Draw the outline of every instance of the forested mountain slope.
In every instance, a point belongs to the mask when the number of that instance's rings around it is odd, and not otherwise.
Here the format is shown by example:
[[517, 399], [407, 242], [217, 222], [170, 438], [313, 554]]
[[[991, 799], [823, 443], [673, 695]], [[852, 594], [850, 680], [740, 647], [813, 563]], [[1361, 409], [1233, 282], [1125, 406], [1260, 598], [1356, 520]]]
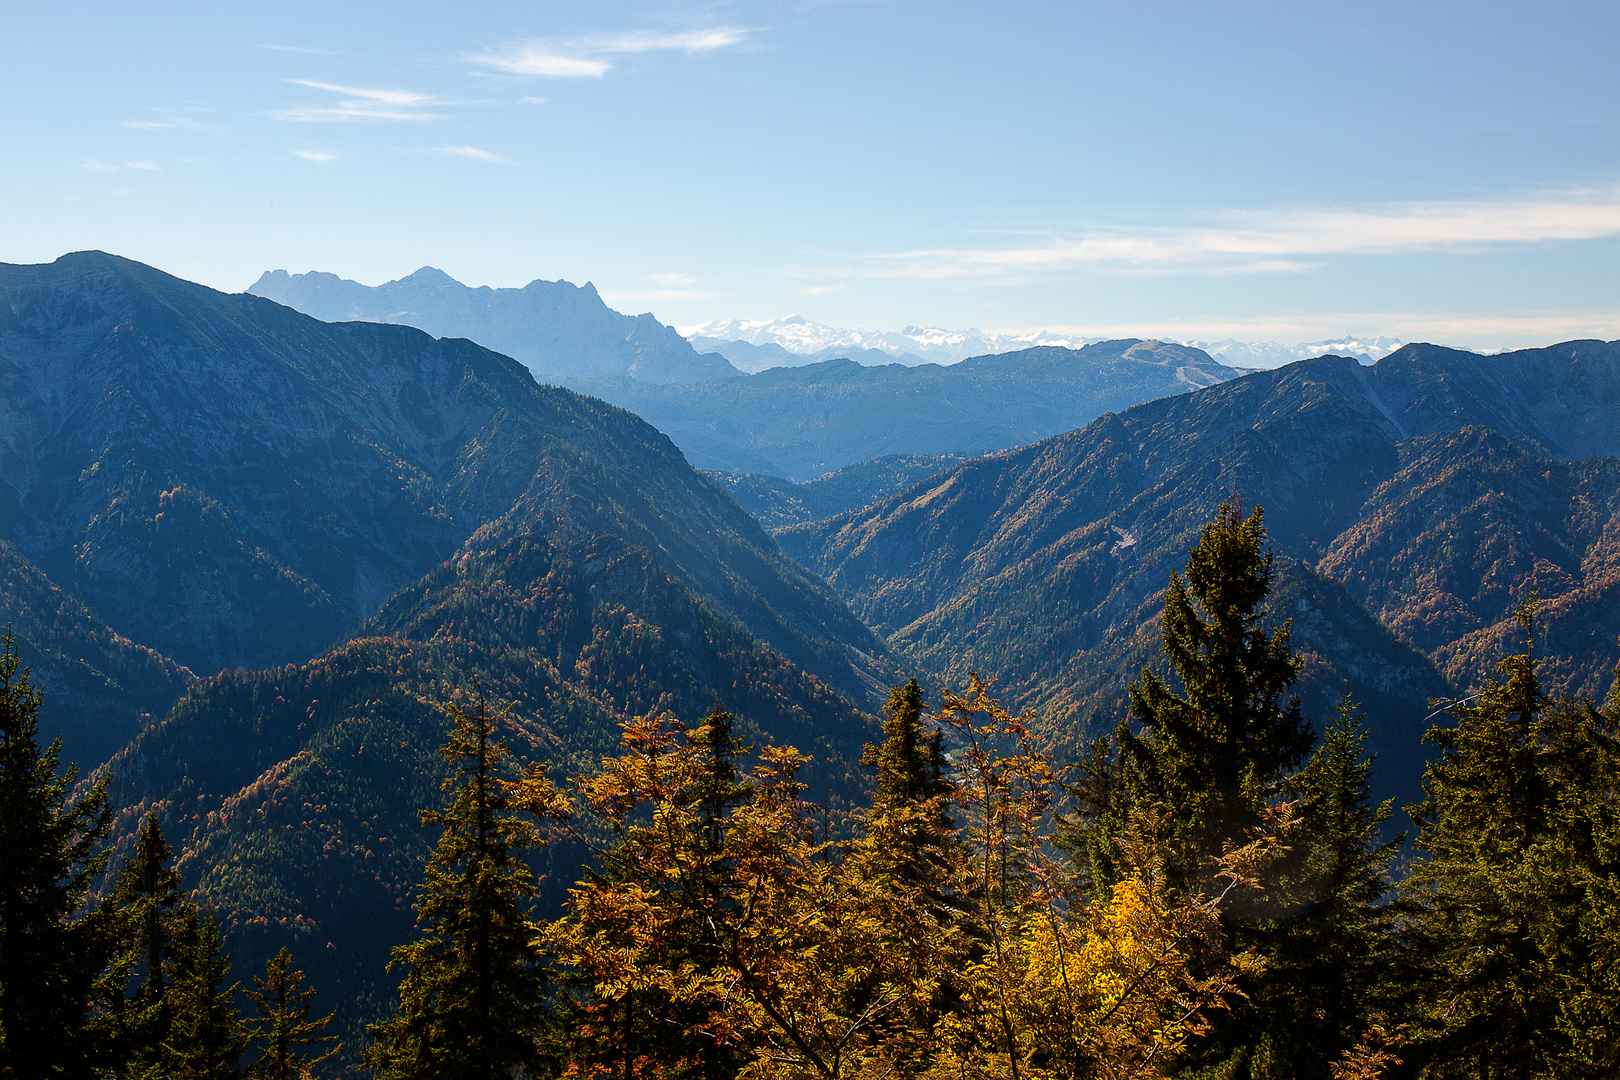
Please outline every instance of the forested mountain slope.
[[44, 696], [40, 721], [45, 738], [63, 738], [65, 756], [75, 759], [86, 770], [98, 765], [122, 747], [137, 728], [154, 717], [161, 717], [194, 680], [192, 672], [160, 653], [115, 633], [81, 602], [59, 588], [5, 542], [0, 542], [0, 605], [5, 631], [13, 636], [18, 655]]
[[809, 481], [796, 482], [768, 475], [716, 472], [708, 474], [742, 506], [770, 530], [833, 516], [861, 508], [903, 490], [960, 462], [962, 455], [917, 456], [913, 455], [891, 455], [847, 466]]
[[265, 273], [248, 291], [332, 323], [359, 320], [415, 326], [437, 337], [464, 337], [511, 356], [552, 382], [618, 375], [648, 382], [689, 382], [737, 377], [742, 373], [716, 352], [700, 353], [674, 330], [647, 314], [631, 317], [608, 308], [592, 284], [577, 287], [568, 282], [536, 280], [521, 288], [468, 287], [435, 268], [424, 267], [405, 277], [373, 288], [329, 273], [288, 274], [281, 270]]
[[[241, 970], [250, 970], [286, 944], [332, 996], [351, 1035], [388, 1008], [396, 980], [385, 975], [388, 949], [411, 935], [413, 894], [435, 836], [418, 822], [418, 811], [439, 805], [445, 701], [468, 705], [477, 679], [495, 709], [510, 707], [502, 732], [519, 765], [543, 762], [558, 779], [587, 773], [616, 746], [620, 721], [665, 710], [694, 723], [720, 699], [737, 714], [742, 735], [796, 745], [817, 758], [807, 777], [817, 795], [845, 808], [861, 789], [856, 761], [876, 730], [870, 717], [672, 580], [644, 550], [604, 536], [570, 546], [532, 535], [471, 539], [461, 554], [394, 596], [351, 642], [305, 664], [255, 672], [227, 672], [199, 683], [165, 720], [146, 731], [112, 762], [117, 844], [126, 850], [145, 811], [158, 810], [179, 849], [186, 882], [219, 915]], [[567, 848], [546, 853], [548, 907], [580, 872], [581, 853]]]
[[644, 547], [672, 578], [844, 693], [860, 698], [872, 684], [867, 658], [884, 650], [826, 587], [783, 557], [753, 519], [689, 466], [667, 438], [624, 410], [536, 382], [521, 364], [467, 341], [437, 340], [411, 327], [369, 323], [326, 324], [257, 296], [222, 294], [115, 256], [83, 252], [44, 266], [0, 266], [0, 536], [118, 632], [205, 674], [225, 666], [260, 667], [309, 659], [350, 634], [388, 595], [438, 566], [478, 530], [498, 537], [535, 530], [576, 543], [604, 533]]
[[1294, 618], [1317, 714], [1344, 680], [1396, 729], [1380, 734], [1385, 769], [1412, 778], [1427, 698], [1475, 681], [1505, 634], [1508, 600], [1534, 586], [1547, 602], [1543, 644], [1571, 689], [1606, 688], [1620, 622], [1612, 605], [1616, 495], [1613, 461], [1567, 462], [1620, 449], [1620, 344], [1576, 342], [1490, 358], [1427, 346], [1408, 346], [1371, 367], [1328, 356], [1104, 416], [1085, 428], [1006, 454], [970, 461], [864, 510], [779, 532], [783, 547], [826, 575], [862, 616], [918, 661], [958, 676], [970, 668], [1001, 676], [1009, 699], [1043, 711], [1055, 734], [1073, 739], [1086, 725], [1112, 725], [1122, 713], [1125, 683], [1155, 654], [1158, 595], [1221, 498], [1233, 490], [1264, 509], [1283, 584], [1273, 613]]
[[1194, 348], [1130, 339], [1100, 343], [1077, 350], [1048, 346], [973, 358], [949, 366], [892, 364], [869, 368], [848, 360], [832, 360], [800, 367], [771, 369], [746, 378], [690, 385], [654, 386], [626, 379], [582, 381], [575, 386], [636, 412], [670, 436], [698, 468], [808, 480], [844, 466], [889, 455], [981, 454], [1025, 444], [1083, 425], [1104, 412], [1215, 384], [1239, 374]]

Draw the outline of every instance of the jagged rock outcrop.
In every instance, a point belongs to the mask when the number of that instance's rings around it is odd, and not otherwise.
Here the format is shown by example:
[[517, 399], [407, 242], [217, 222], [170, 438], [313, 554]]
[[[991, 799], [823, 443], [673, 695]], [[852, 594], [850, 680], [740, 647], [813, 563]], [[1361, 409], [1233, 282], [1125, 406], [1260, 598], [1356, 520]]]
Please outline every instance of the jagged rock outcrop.
[[718, 353], [699, 353], [677, 332], [648, 314], [630, 317], [609, 309], [591, 283], [577, 287], [566, 281], [536, 280], [521, 288], [468, 287], [430, 266], [374, 288], [321, 271], [291, 275], [282, 270], [267, 272], [247, 290], [330, 323], [359, 320], [411, 325], [438, 337], [463, 337], [515, 358], [548, 381], [569, 384], [576, 379], [621, 376], [652, 383], [686, 383], [741, 376], [740, 372]]

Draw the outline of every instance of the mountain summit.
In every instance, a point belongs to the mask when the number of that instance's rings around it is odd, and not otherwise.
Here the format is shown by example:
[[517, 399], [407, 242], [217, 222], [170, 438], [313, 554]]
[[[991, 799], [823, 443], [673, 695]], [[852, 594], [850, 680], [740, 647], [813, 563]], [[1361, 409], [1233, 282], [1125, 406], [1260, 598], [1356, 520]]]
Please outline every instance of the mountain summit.
[[698, 353], [681, 335], [649, 314], [626, 316], [607, 307], [591, 283], [577, 287], [566, 281], [535, 280], [522, 288], [468, 287], [436, 268], [426, 266], [405, 277], [373, 288], [329, 273], [288, 274], [284, 269], [264, 273], [248, 291], [328, 322], [363, 321], [411, 325], [438, 337], [464, 337], [516, 358], [537, 374], [565, 384], [579, 377], [625, 376], [652, 383], [686, 383], [733, 377], [741, 373], [721, 356]]
[[[0, 568], [10, 583], [0, 617], [15, 618], [30, 640], [68, 619], [80, 628], [61, 646], [65, 666], [46, 675], [68, 681], [96, 642], [121, 683], [182, 690], [189, 675], [306, 661], [350, 635], [393, 594], [449, 561], [532, 533], [574, 563], [596, 565], [579, 552], [612, 549], [623, 559], [651, 558], [648, 589], [683, 592], [854, 700], [870, 690], [866, 659], [884, 649], [824, 585], [784, 557], [754, 519], [690, 466], [665, 436], [621, 409], [537, 382], [518, 362], [465, 340], [434, 338], [412, 327], [362, 322], [326, 324], [258, 296], [224, 294], [118, 257], [88, 251], [36, 266], [0, 265], [0, 462]], [[190, 670], [125, 650], [131, 641], [150, 648]], [[152, 691], [129, 703], [131, 711], [161, 712]]]

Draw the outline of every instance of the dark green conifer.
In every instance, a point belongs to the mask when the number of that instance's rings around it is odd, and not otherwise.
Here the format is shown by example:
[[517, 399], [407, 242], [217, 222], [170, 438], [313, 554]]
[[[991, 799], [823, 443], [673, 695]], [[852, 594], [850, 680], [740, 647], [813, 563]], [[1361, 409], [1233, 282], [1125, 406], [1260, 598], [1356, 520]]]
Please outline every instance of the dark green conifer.
[[1408, 948], [1419, 973], [1416, 1011], [1422, 1037], [1410, 1055], [1435, 1077], [1598, 1077], [1620, 1072], [1620, 1015], [1613, 994], [1620, 941], [1616, 883], [1620, 883], [1620, 824], [1613, 797], [1620, 788], [1615, 719], [1584, 702], [1548, 699], [1541, 689], [1533, 656], [1533, 604], [1524, 604], [1515, 612], [1526, 633], [1526, 651], [1506, 658], [1474, 702], [1455, 707], [1456, 727], [1432, 729], [1428, 736], [1443, 752], [1424, 777], [1425, 800], [1415, 810], [1420, 855], [1402, 888], [1415, 909]]
[[110, 823], [105, 777], [76, 799], [71, 794], [77, 778], [76, 765], [60, 771], [60, 740], [43, 749], [38, 744], [37, 716], [41, 700], [8, 635], [0, 641], [0, 1078], [7, 1080], [49, 1076], [88, 1077], [93, 1056], [86, 1028], [94, 981], [103, 963], [99, 920], [80, 910], [91, 881], [106, 864], [102, 847]]
[[[755, 797], [753, 787], [740, 779], [737, 763], [750, 749], [734, 732], [734, 716], [717, 704], [703, 721], [689, 731], [688, 742], [699, 751], [699, 781], [692, 797], [701, 814], [693, 863], [697, 873], [692, 924], [674, 936], [673, 951], [686, 956], [699, 971], [712, 971], [721, 960], [716, 945], [732, 922], [741, 915], [743, 898], [737, 895], [727, 842], [727, 821], [733, 809]], [[695, 1057], [700, 1080], [728, 1080], [736, 1076], [743, 1062], [736, 1052], [699, 1024], [700, 1010], [673, 1009], [663, 1018], [668, 1031], [665, 1050], [678, 1060]]]
[[734, 735], [734, 717], [717, 705], [698, 726], [690, 730], [687, 741], [700, 749], [702, 766], [699, 790], [693, 793], [694, 801], [702, 813], [699, 840], [703, 854], [711, 860], [722, 859], [725, 846], [726, 817], [731, 809], [752, 797], [752, 788], [738, 780], [737, 760], [749, 751], [742, 740]]
[[1210, 859], [1229, 845], [1241, 844], [1262, 819], [1262, 811], [1285, 775], [1299, 764], [1314, 739], [1296, 698], [1282, 700], [1297, 678], [1299, 663], [1291, 648], [1288, 622], [1267, 634], [1261, 624], [1272, 581], [1272, 556], [1266, 552], [1262, 510], [1257, 507], [1246, 520], [1236, 501], [1226, 501], [1190, 553], [1185, 573], [1173, 572], [1164, 605], [1161, 629], [1162, 647], [1183, 690], [1179, 694], [1147, 667], [1130, 689], [1131, 716], [1142, 726], [1140, 735], [1121, 729], [1126, 786], [1134, 802], [1163, 804], [1186, 853], [1176, 871], [1190, 885], [1209, 873]]
[[212, 915], [201, 913], [189, 901], [180, 906], [174, 922], [166, 1004], [169, 1015], [168, 1030], [162, 1044], [160, 1075], [188, 1080], [238, 1080], [246, 1074], [240, 1063], [248, 1040], [234, 1001], [238, 984], [225, 985], [231, 968]]
[[872, 805], [867, 821], [868, 836], [878, 865], [906, 885], [925, 887], [936, 885], [944, 872], [943, 846], [949, 843], [952, 827], [944, 803], [952, 788], [945, 776], [945, 759], [941, 729], [924, 721], [921, 690], [915, 678], [902, 687], [893, 688], [884, 710], [883, 744], [865, 747], [861, 763], [876, 770]]
[[170, 865], [173, 855], [154, 811], [146, 816], [137, 835], [135, 851], [118, 873], [112, 893], [102, 906], [117, 947], [99, 986], [104, 1012], [97, 1022], [113, 1060], [122, 1063], [123, 1075], [139, 1076], [164, 1065], [164, 1045], [173, 1016], [167, 992], [173, 980], [173, 951], [178, 919], [190, 905], [177, 871]]
[[246, 1024], [263, 1050], [250, 1071], [255, 1080], [298, 1080], [307, 1072], [338, 1054], [342, 1048], [335, 1036], [326, 1035], [326, 1030], [334, 1020], [335, 1012], [318, 1019], [310, 1019], [315, 991], [304, 987], [304, 973], [292, 967], [292, 954], [284, 947], [267, 963], [264, 977], [254, 976], [255, 988], [245, 992], [259, 1014]]
[[498, 771], [505, 755], [479, 689], [477, 708], [467, 712], [451, 704], [452, 734], [442, 753], [454, 770], [441, 786], [451, 797], [445, 810], [422, 813], [423, 824], [436, 824], [443, 830], [419, 897], [419, 922], [425, 934], [414, 943], [394, 948], [391, 965], [405, 968], [397, 1016], [370, 1029], [377, 1041], [367, 1053], [368, 1062], [382, 1076], [413, 1080], [486, 1080], [534, 1073], [543, 1065], [535, 1036], [546, 1015], [544, 974], [533, 941], [536, 929], [527, 912], [536, 884], [522, 857], [538, 840], [534, 827], [513, 813]]
[[1366, 731], [1347, 690], [1313, 757], [1288, 781], [1288, 793], [1300, 801], [1301, 817], [1290, 847], [1269, 887], [1270, 903], [1250, 932], [1267, 956], [1265, 975], [1251, 984], [1251, 1001], [1236, 1006], [1236, 1015], [1250, 1025], [1253, 1076], [1330, 1076], [1332, 1064], [1359, 1042], [1366, 1040], [1390, 994], [1389, 981], [1399, 905], [1383, 902], [1391, 888], [1388, 872], [1405, 835], [1383, 838], [1382, 831], [1392, 812], [1392, 801], [1373, 803], [1369, 784], [1374, 760], [1365, 752]]

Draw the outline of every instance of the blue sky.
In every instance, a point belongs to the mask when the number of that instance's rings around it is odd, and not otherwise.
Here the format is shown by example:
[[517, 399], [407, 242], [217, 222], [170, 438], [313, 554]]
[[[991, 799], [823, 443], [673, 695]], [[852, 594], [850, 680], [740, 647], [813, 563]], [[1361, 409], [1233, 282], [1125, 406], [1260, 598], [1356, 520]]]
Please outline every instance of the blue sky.
[[614, 306], [684, 326], [715, 318], [802, 315], [833, 325], [1058, 328], [1090, 333], [1302, 341], [1355, 332], [1493, 348], [1620, 332], [1620, 6], [1612, 3], [739, 3], [33, 4], [3, 0], [0, 20], [0, 262], [42, 262], [84, 247], [114, 251], [226, 290], [245, 289], [264, 269], [326, 270], [374, 284], [431, 264], [470, 284], [519, 285], [538, 277], [594, 282]]

